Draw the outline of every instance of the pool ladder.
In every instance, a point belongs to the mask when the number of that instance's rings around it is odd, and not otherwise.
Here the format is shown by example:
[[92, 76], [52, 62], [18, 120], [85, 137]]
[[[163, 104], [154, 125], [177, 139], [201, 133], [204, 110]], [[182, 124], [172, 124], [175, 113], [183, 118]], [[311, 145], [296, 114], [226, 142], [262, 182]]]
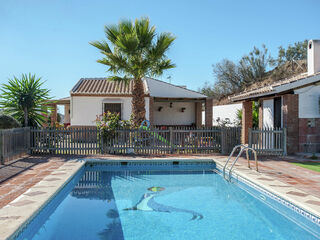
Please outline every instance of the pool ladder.
[[[252, 168], [250, 167], [249, 154], [249, 150], [251, 150], [253, 152], [255, 160], [256, 170], [257, 172], [258, 170], [258, 164], [256, 151], [252, 148], [246, 145], [242, 144], [234, 147], [225, 164], [223, 168], [223, 178], [230, 182], [231, 180], [231, 176], [232, 170], [234, 166], [244, 151], [246, 152], [246, 156], [248, 164], [248, 168]], [[227, 166], [234, 153], [239, 147], [240, 149], [240, 150], [234, 161], [232, 162], [231, 166], [228, 171], [228, 177], [226, 177]]]

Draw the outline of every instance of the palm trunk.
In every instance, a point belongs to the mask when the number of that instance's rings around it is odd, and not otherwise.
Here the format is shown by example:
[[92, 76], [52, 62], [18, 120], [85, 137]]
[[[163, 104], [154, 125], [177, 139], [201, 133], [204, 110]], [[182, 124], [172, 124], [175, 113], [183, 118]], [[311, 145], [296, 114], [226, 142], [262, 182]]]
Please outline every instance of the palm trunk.
[[132, 98], [132, 103], [133, 121], [135, 126], [139, 126], [145, 118], [145, 112], [146, 114], [145, 107], [144, 90], [143, 81], [140, 79], [135, 79], [132, 93], [133, 97]]
[[26, 106], [24, 109], [24, 126], [27, 127], [28, 125], [28, 110]]

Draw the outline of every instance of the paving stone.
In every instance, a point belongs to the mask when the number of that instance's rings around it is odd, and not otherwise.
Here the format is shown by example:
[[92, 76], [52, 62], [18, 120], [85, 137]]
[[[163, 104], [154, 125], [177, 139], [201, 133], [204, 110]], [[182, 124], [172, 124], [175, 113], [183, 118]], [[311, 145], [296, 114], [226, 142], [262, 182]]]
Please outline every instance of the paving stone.
[[11, 219], [16, 220], [22, 217], [20, 216], [7, 216], [3, 217], [0, 217], [0, 221], [1, 219], [2, 221], [5, 220], [10, 220]]
[[315, 205], [320, 206], [320, 201], [310, 200], [309, 200], [305, 202], [313, 205]]
[[59, 178], [49, 178], [47, 179], [43, 180], [45, 181], [53, 181], [62, 180]]
[[24, 194], [28, 196], [33, 196], [45, 194], [47, 192], [39, 191], [33, 191], [35, 192], [29, 192]]
[[34, 201], [28, 200], [21, 200], [23, 201], [19, 201], [12, 203], [9, 204], [12, 206], [18, 207], [28, 205], [34, 203]]
[[296, 196], [305, 197], [309, 195], [301, 192], [292, 191], [288, 191], [290, 192], [285, 193], [288, 194]]
[[274, 179], [264, 178], [258, 178], [259, 180], [268, 181], [274, 181]]

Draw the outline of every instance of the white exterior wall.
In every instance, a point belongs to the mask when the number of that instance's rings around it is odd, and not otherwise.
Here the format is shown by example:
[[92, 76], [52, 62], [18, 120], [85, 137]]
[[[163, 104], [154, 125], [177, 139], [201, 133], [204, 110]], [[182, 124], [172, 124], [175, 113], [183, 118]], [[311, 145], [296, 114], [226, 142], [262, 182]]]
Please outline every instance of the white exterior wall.
[[217, 126], [218, 124], [218, 119], [220, 119], [220, 121], [225, 121], [223, 120], [229, 119], [230, 121], [230, 123], [235, 123], [233, 122], [237, 121], [237, 111], [242, 109], [242, 103], [238, 104], [231, 104], [225, 105], [213, 106], [212, 117], [213, 115], [213, 126]]
[[[213, 126], [217, 126], [219, 125], [217, 120], [220, 119], [220, 121], [225, 121], [223, 120], [229, 119], [231, 124], [237, 121], [237, 111], [242, 109], [242, 103], [238, 103], [240, 104], [232, 104], [213, 106], [212, 109], [212, 115], [213, 117], [212, 122]], [[205, 113], [206, 112], [202, 111], [202, 123], [204, 126], [205, 122]]]
[[272, 99], [268, 100], [263, 100], [263, 128], [273, 128], [274, 126], [274, 100]]
[[[95, 126], [96, 124], [95, 122], [97, 115], [101, 115], [103, 112], [103, 103], [122, 103], [122, 111], [121, 115], [123, 120], [129, 120], [132, 110], [131, 97], [104, 97], [82, 96], [72, 96], [70, 104], [71, 110], [71, 125], [84, 126]], [[145, 98], [146, 112], [146, 118], [149, 119], [149, 98], [147, 97]]]
[[[189, 102], [173, 102], [172, 104], [172, 108], [170, 108], [170, 103], [168, 102], [154, 102], [153, 107], [153, 121], [155, 125], [188, 125], [195, 124], [195, 103]], [[184, 112], [181, 112], [181, 108], [185, 108]], [[163, 107], [159, 113], [159, 107]]]
[[320, 118], [320, 108], [319, 104], [320, 98], [320, 85], [316, 85], [318, 86], [310, 86], [296, 90], [295, 93], [300, 95], [299, 96], [299, 118]]

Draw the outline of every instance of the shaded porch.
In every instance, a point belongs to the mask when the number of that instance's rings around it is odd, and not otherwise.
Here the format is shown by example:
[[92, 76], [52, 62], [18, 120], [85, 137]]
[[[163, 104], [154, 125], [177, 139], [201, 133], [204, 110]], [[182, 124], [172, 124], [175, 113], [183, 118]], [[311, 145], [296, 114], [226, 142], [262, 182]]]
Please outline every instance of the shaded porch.
[[[212, 100], [208, 98], [170, 98], [150, 97], [149, 110], [149, 120], [152, 126], [163, 129], [167, 129], [170, 127], [191, 128], [189, 127], [197, 128], [202, 127], [202, 112], [205, 108], [205, 113], [206, 119], [212, 119]], [[206, 121], [206, 126], [208, 127], [212, 126], [212, 121]]]
[[51, 112], [49, 116], [50, 116], [51, 121], [51, 126], [54, 126], [58, 119], [58, 107], [59, 105], [64, 107], [64, 116], [63, 123], [64, 127], [66, 127], [70, 125], [70, 97], [67, 97], [56, 100], [52, 100], [53, 103], [49, 104], [49, 105], [51, 108]]

